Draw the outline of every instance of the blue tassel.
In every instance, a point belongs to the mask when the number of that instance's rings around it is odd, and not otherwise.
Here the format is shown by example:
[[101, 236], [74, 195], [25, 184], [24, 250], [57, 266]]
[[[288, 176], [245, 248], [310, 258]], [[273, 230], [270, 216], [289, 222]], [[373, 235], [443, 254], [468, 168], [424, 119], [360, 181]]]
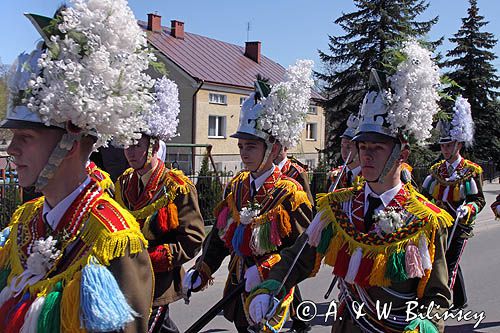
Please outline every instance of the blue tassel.
[[10, 227], [6, 227], [8, 228], [4, 228], [0, 233], [0, 247], [3, 247], [8, 239], [8, 238], [10, 234]]
[[129, 305], [125, 297], [119, 287], [116, 280], [109, 270], [105, 266], [94, 263], [90, 263], [83, 268], [81, 281], [81, 321], [84, 327], [89, 331], [103, 332], [112, 331], [118, 331], [122, 329], [138, 315]]
[[238, 256], [243, 256], [240, 250], [240, 247], [243, 241], [244, 234], [245, 228], [246, 226], [242, 224], [239, 224], [236, 229], [233, 236], [232, 241], [232, 245], [234, 250]]

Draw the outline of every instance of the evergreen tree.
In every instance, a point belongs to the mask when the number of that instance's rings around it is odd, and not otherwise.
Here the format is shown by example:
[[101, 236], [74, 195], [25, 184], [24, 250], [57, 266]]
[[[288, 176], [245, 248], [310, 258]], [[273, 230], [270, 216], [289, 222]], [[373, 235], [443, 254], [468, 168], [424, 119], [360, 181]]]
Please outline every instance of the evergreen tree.
[[457, 46], [445, 55], [451, 59], [444, 62], [445, 66], [452, 69], [446, 74], [460, 86], [447, 88], [450, 95], [461, 95], [469, 100], [472, 111], [472, 115], [476, 125], [474, 149], [473, 153], [474, 157], [483, 160], [493, 159], [498, 164], [500, 160], [500, 130], [497, 125], [500, 114], [498, 101], [500, 82], [495, 69], [491, 62], [498, 57], [491, 51], [495, 46], [497, 41], [492, 33], [482, 32], [481, 28], [488, 24], [480, 14], [476, 0], [469, 0], [470, 4], [467, 17], [462, 18], [462, 26], [450, 41]]
[[[388, 50], [400, 44], [402, 40], [411, 37], [420, 38], [424, 36], [437, 21], [438, 17], [428, 21], [417, 21], [416, 18], [428, 8], [429, 4], [423, 0], [353, 0], [358, 10], [356, 12], [344, 14], [334, 21], [346, 32], [341, 36], [329, 36], [329, 54], [319, 51], [319, 55], [325, 66], [325, 73], [316, 73], [317, 77], [324, 81], [326, 94], [328, 99], [324, 104], [329, 132], [326, 151], [330, 160], [339, 155], [340, 140], [339, 135], [345, 128], [344, 124], [350, 113], [358, 113], [367, 86], [370, 69], [383, 70], [383, 63]], [[440, 44], [441, 40], [429, 44], [433, 46]]]

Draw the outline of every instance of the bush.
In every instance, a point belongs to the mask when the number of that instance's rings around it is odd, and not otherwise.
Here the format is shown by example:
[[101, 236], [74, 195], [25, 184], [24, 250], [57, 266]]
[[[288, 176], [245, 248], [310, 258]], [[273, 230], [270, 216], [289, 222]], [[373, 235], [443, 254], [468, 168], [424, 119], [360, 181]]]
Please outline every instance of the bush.
[[211, 225], [215, 223], [216, 219], [213, 213], [213, 210], [222, 199], [223, 193], [222, 185], [216, 177], [216, 172], [210, 170], [207, 155], [205, 155], [197, 178], [196, 187], [198, 193], [200, 209], [206, 225]]

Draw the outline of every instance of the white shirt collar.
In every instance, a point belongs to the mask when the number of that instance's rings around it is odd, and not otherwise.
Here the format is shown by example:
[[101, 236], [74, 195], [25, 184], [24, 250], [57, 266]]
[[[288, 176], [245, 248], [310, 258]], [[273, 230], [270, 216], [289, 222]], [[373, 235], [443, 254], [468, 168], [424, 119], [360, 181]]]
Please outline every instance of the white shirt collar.
[[448, 169], [450, 165], [454, 168], [452, 169], [455, 170], [461, 161], [462, 159], [462, 158], [459, 154], [459, 157], [452, 163], [451, 164], [447, 161], [446, 160], [446, 165]]
[[288, 160], [288, 159], [286, 156], [278, 165], [279, 170], [281, 171], [283, 168], [285, 164]]
[[47, 201], [44, 201], [43, 208], [43, 215], [46, 221], [50, 226], [54, 230], [55, 230], [61, 219], [66, 211], [76, 198], [85, 188], [90, 182], [90, 177], [88, 176], [77, 188], [61, 201], [54, 207], [52, 208], [48, 205]]
[[270, 169], [265, 172], [260, 176], [257, 178], [255, 180], [250, 172], [250, 182], [254, 181], [256, 190], [258, 191], [268, 177], [273, 173], [276, 166], [273, 163], [273, 165]]
[[379, 197], [381, 200], [384, 207], [385, 208], [392, 200], [400, 190], [401, 189], [403, 184], [400, 181], [396, 186], [390, 189], [379, 195], [373, 192], [368, 183], [365, 184], [365, 214], [368, 207], [366, 203], [368, 199], [368, 195], [370, 195], [373, 197]]
[[351, 170], [346, 164], [346, 175], [348, 171], [351, 171], [353, 176], [353, 179], [359, 174], [361, 170], [361, 166], [359, 165], [355, 168]]

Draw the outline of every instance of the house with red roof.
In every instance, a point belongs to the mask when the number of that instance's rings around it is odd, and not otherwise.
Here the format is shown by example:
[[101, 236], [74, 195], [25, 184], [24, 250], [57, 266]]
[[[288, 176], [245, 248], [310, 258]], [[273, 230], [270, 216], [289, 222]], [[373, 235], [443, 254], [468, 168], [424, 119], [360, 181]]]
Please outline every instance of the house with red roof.
[[[213, 146], [212, 153], [217, 169], [235, 172], [242, 168], [236, 139], [228, 137], [237, 130], [241, 103], [253, 92], [254, 82], [258, 74], [269, 79], [271, 84], [281, 81], [285, 72], [285, 68], [261, 53], [261, 42], [246, 42], [244, 46], [236, 45], [185, 31], [183, 22], [172, 20], [170, 27], [163, 27], [160, 14], [148, 14], [148, 21], [138, 21], [139, 25], [146, 31], [150, 45], [154, 48], [158, 58], [166, 65], [168, 77], [176, 82], [179, 88], [180, 109], [178, 135], [169, 144], [209, 144]], [[306, 128], [300, 144], [289, 153], [311, 167], [315, 167], [318, 162], [318, 151], [325, 147], [325, 123], [324, 110], [318, 104], [324, 98], [313, 90]], [[184, 147], [169, 147], [167, 151], [167, 161], [174, 162], [180, 168], [189, 173], [199, 170], [204, 152], [202, 148]]]

